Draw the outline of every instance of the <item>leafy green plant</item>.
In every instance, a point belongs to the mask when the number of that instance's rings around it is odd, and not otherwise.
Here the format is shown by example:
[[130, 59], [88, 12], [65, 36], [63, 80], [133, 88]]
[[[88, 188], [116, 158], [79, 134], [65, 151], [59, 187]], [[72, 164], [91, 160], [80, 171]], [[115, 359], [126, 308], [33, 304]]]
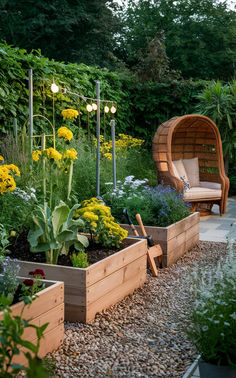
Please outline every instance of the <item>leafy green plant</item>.
[[83, 251], [79, 251], [78, 253], [73, 252], [71, 256], [70, 257], [73, 267], [84, 268], [88, 267], [89, 265], [87, 259], [87, 253]]
[[226, 173], [228, 173], [229, 164], [230, 160], [234, 162], [236, 158], [235, 154], [236, 142], [235, 120], [236, 106], [236, 79], [231, 83], [223, 84], [219, 81], [215, 82], [216, 81], [211, 82], [197, 97], [199, 101], [195, 109], [202, 114], [207, 116], [211, 118], [216, 124], [220, 130], [224, 154], [225, 166]]
[[236, 366], [236, 301], [235, 297], [236, 279], [236, 246], [235, 241], [230, 241], [228, 247], [228, 254], [225, 260], [222, 258], [215, 271], [196, 269], [191, 278], [192, 283], [191, 287], [195, 298], [192, 314], [190, 320], [191, 322], [187, 334], [195, 346], [204, 361], [217, 365], [225, 365]]
[[[0, 341], [0, 375], [4, 378], [10, 378], [16, 376], [20, 371], [24, 371], [28, 377], [42, 378], [46, 377], [47, 371], [43, 365], [42, 360], [38, 356], [40, 341], [46, 328], [48, 325], [48, 322], [40, 327], [30, 323], [31, 320], [27, 320], [23, 318], [23, 314], [25, 307], [29, 302], [25, 296], [25, 304], [22, 309], [20, 315], [16, 316], [12, 316], [12, 311], [9, 306], [11, 301], [2, 294], [0, 297], [0, 308], [4, 311], [2, 320], [0, 320], [0, 328], [1, 332]], [[26, 328], [31, 328], [35, 329], [37, 337], [36, 344], [23, 339], [23, 334]], [[20, 353], [20, 347], [24, 347], [26, 350], [24, 354], [28, 363], [28, 367], [20, 364], [14, 363], [13, 358]]]
[[190, 213], [189, 205], [183, 201], [183, 195], [177, 193], [175, 189], [168, 186], [166, 188], [161, 184], [154, 188], [143, 185], [147, 183], [148, 179], [140, 180], [134, 179], [134, 176], [127, 176], [123, 183], [119, 182], [115, 191], [108, 182], [107, 191], [103, 196], [104, 201], [111, 207], [112, 213], [116, 219], [121, 223], [128, 223], [123, 213], [123, 209], [126, 208], [133, 219], [138, 212], [141, 215], [143, 223], [146, 225], [164, 227], [168, 226], [188, 216]]
[[47, 203], [42, 206], [38, 206], [34, 212], [32, 219], [33, 221], [33, 225], [28, 234], [28, 238], [31, 248], [31, 252], [45, 252], [46, 263], [57, 264], [58, 258], [60, 254], [68, 254], [70, 246], [72, 245], [79, 250], [83, 247], [88, 247], [88, 240], [86, 236], [78, 234], [78, 229], [84, 228], [84, 222], [80, 219], [75, 220], [73, 217], [76, 209], [79, 209], [80, 205], [74, 205], [71, 209], [62, 201], [58, 204], [51, 213]]

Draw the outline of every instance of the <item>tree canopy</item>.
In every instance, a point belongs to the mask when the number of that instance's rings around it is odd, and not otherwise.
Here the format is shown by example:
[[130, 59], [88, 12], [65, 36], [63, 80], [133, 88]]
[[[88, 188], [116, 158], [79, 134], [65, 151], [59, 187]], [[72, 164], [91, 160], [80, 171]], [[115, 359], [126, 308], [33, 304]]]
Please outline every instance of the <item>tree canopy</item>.
[[15, 0], [1, 0], [0, 9], [0, 40], [4, 40], [8, 43], [30, 51], [33, 49], [40, 49], [45, 56], [58, 60], [68, 62], [80, 62], [93, 65], [107, 66], [111, 66], [112, 62], [109, 56], [113, 49], [113, 35], [118, 29], [118, 19], [115, 14], [115, 10], [117, 6], [113, 1], [107, 0], [52, 0], [48, 1], [40, 0], [27, 0], [23, 1]]
[[194, 77], [205, 79], [219, 78], [222, 79], [228, 79], [233, 76], [236, 64], [236, 15], [235, 11], [228, 9], [226, 1], [222, 2], [217, 0], [128, 0], [128, 5], [122, 13], [121, 17], [123, 21], [123, 29], [119, 37], [119, 47], [116, 54], [131, 67], [136, 66], [139, 60], [139, 55], [144, 53], [149, 42], [162, 31], [164, 31], [166, 40], [166, 51], [170, 61], [170, 68], [181, 71], [185, 78]]

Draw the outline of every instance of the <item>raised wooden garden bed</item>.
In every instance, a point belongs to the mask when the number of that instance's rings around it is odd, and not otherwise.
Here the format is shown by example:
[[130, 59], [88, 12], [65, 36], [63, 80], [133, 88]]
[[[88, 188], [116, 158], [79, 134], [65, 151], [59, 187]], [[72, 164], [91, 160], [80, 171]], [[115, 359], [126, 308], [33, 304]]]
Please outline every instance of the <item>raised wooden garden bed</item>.
[[44, 270], [46, 277], [51, 279], [64, 281], [65, 287], [65, 319], [69, 321], [79, 321], [87, 323], [93, 320], [97, 312], [107, 308], [116, 303], [132, 292], [136, 289], [143, 285], [146, 279], [147, 247], [146, 240], [140, 240], [128, 239], [129, 246], [95, 263], [84, 269], [65, 266], [19, 261], [21, 268], [21, 275], [26, 275], [31, 270], [39, 268]]
[[[173, 263], [182, 256], [189, 250], [197, 244], [199, 240], [199, 213], [195, 212], [187, 217], [167, 227], [161, 227], [145, 226], [145, 229], [148, 235], [152, 235], [153, 240], [157, 244], [158, 242], [161, 246], [163, 251], [162, 264], [163, 267], [167, 267]], [[131, 236], [132, 230], [128, 224], [122, 224], [120, 225], [128, 231]], [[139, 226], [135, 226], [140, 235], [141, 235], [141, 231]]]
[[[64, 282], [56, 282], [47, 280], [43, 280], [47, 287], [37, 294], [38, 297], [33, 301], [31, 305], [25, 307], [22, 318], [27, 320], [32, 319], [30, 323], [39, 326], [41, 326], [46, 323], [50, 323], [49, 324], [44, 332], [44, 336], [40, 342], [39, 356], [43, 357], [48, 353], [56, 349], [62, 344], [64, 336]], [[23, 336], [23, 339], [32, 342], [36, 344], [37, 338], [35, 329], [30, 327], [25, 329]], [[20, 314], [24, 305], [22, 301], [11, 306], [12, 315], [16, 316]], [[19, 355], [15, 355], [13, 363], [25, 364], [26, 359], [23, 353]], [[3, 320], [3, 312], [0, 312], [0, 320]], [[20, 282], [25, 279], [19, 277]]]

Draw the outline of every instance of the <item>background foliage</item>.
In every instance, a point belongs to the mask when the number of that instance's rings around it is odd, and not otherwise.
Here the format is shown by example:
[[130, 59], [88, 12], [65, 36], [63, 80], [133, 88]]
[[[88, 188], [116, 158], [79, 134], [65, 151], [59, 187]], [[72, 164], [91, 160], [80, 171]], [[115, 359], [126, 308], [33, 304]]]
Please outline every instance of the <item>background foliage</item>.
[[[101, 98], [118, 102], [116, 117], [117, 131], [148, 138], [149, 145], [151, 144], [152, 136], [159, 124], [173, 116], [187, 114], [193, 112], [196, 101], [195, 95], [205, 86], [205, 81], [179, 80], [166, 79], [161, 82], [146, 81], [141, 83], [133, 74], [127, 72], [119, 73], [80, 64], [73, 63], [67, 64], [56, 62], [41, 55], [40, 51], [34, 51], [28, 54], [25, 50], [9, 46], [5, 44], [0, 44], [0, 78], [1, 82], [0, 95], [0, 132], [5, 133], [13, 130], [13, 118], [17, 117], [19, 128], [28, 122], [28, 70], [32, 67], [34, 74], [34, 114], [43, 114], [52, 122], [53, 117], [52, 110], [53, 97], [50, 87], [53, 80], [61, 87], [65, 87], [73, 92], [79, 93], [89, 97], [96, 97], [95, 89], [97, 80], [101, 81]], [[55, 97], [55, 114], [56, 128], [62, 127], [62, 119], [61, 112], [64, 108], [73, 107], [78, 109], [78, 97], [64, 94], [60, 91]], [[87, 127], [87, 118], [86, 103], [81, 101], [81, 125], [86, 131]], [[50, 128], [49, 123], [35, 120], [35, 131], [39, 133]], [[90, 115], [90, 124], [94, 133], [96, 123], [95, 112]], [[111, 117], [110, 112], [106, 117], [106, 122], [110, 121]], [[75, 130], [79, 123], [79, 118], [74, 122]], [[103, 133], [103, 114], [102, 112], [101, 127]]]

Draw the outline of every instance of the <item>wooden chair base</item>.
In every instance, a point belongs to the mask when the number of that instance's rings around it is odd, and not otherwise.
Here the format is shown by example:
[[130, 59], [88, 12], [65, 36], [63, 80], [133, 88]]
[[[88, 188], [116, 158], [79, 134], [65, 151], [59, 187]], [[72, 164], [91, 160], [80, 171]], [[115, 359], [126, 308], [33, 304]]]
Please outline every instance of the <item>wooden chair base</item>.
[[210, 202], [196, 202], [192, 203], [191, 212], [195, 212], [196, 211], [200, 213], [200, 216], [207, 216], [212, 214], [212, 212], [213, 202], [209, 201]]

